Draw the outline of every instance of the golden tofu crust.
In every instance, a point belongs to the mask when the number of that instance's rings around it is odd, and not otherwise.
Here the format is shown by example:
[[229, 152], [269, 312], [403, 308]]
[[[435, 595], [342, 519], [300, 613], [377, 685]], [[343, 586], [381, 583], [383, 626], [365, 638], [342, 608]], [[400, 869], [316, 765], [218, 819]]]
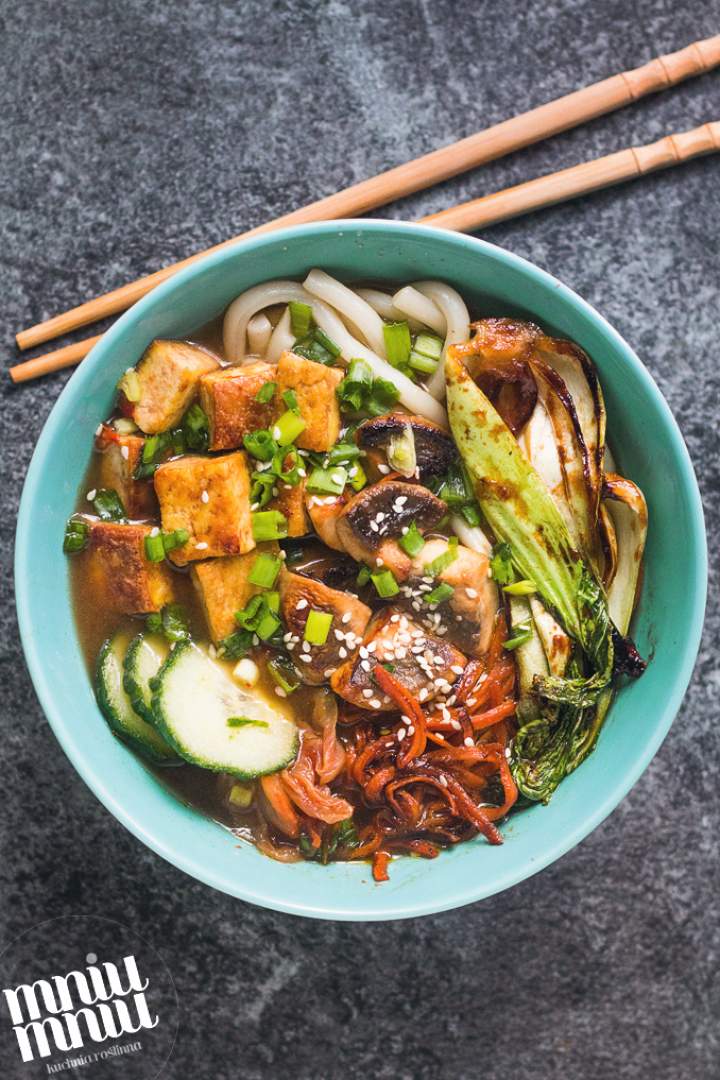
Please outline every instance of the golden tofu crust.
[[148, 435], [164, 431], [178, 424], [195, 396], [199, 379], [204, 374], [219, 367], [217, 358], [201, 347], [182, 341], [155, 339], [145, 352], [136, 369], [140, 390], [139, 400], [132, 405], [132, 416], [136, 424]]
[[150, 562], [145, 556], [144, 541], [151, 531], [150, 525], [91, 521], [87, 551], [81, 556], [87, 560], [87, 575], [88, 589], [94, 604], [100, 604], [110, 610], [125, 614], [154, 612], [174, 599], [173, 574], [166, 564]]
[[297, 485], [286, 485], [281, 481], [277, 481], [278, 495], [271, 499], [267, 506], [268, 510], [278, 510], [286, 517], [288, 525], [288, 537], [300, 537], [308, 535], [312, 530], [306, 507], [305, 490], [305, 481], [301, 480]]
[[277, 413], [277, 406], [274, 399], [267, 403], [257, 402], [256, 395], [266, 382], [275, 381], [276, 367], [261, 361], [250, 364], [213, 371], [201, 377], [199, 381], [199, 403], [209, 418], [210, 436], [209, 449], [215, 451], [232, 449], [242, 446], [244, 436], [252, 431], [269, 427]]
[[140, 461], [145, 440], [138, 435], [124, 435], [105, 424], [96, 439], [96, 448], [101, 455], [99, 469], [99, 487], [113, 489], [118, 493], [129, 517], [134, 518], [149, 518], [157, 515], [157, 501], [154, 489], [151, 481], [138, 481], [133, 478], [133, 473]]
[[[213, 559], [195, 563], [191, 569], [191, 579], [201, 604], [210, 636], [216, 644], [239, 628], [234, 614], [244, 608], [252, 596], [263, 590], [247, 581], [260, 549], [242, 555]], [[276, 551], [276, 545], [263, 545], [262, 549]]]
[[344, 376], [342, 369], [329, 367], [297, 355], [286, 350], [280, 357], [277, 367], [278, 392], [280, 397], [285, 390], [291, 389], [295, 391], [301, 415], [305, 421], [306, 427], [296, 440], [296, 445], [301, 448], [316, 451], [328, 451], [337, 441], [341, 427], [341, 413], [336, 391]]
[[242, 451], [216, 457], [184, 456], [163, 464], [155, 471], [154, 482], [159, 502], [163, 530], [167, 532], [185, 528], [190, 534], [188, 542], [172, 551], [168, 557], [178, 566], [211, 557], [243, 554], [255, 548], [250, 507], [250, 475], [247, 455]]

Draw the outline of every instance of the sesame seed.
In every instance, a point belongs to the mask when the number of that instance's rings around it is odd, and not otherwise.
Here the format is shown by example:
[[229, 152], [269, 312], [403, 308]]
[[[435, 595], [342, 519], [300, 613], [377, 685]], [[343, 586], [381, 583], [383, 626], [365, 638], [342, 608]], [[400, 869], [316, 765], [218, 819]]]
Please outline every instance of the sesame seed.
[[368, 650], [365, 646], [361, 646], [359, 650], [360, 657], [363, 659], [367, 659], [369, 654]]
[[367, 648], [368, 653], [374, 653], [377, 647], [377, 641], [372, 641], [368, 643]]
[[280, 697], [283, 698], [287, 697], [287, 692], [282, 688], [276, 685], [275, 690], [275, 694]]
[[209, 546], [207, 542], [203, 541], [195, 543], [195, 548], [198, 550], [206, 550]]
[[406, 733], [405, 729], [402, 727], [398, 729], [397, 734], [397, 739], [400, 743], [405, 737]]
[[95, 499], [98, 491], [94, 488], [87, 492], [87, 501], [91, 502]]
[[377, 466], [378, 470], [381, 474], [386, 475], [390, 472], [390, 467], [384, 464], [380, 463]]
[[206, 504], [209, 502], [209, 494], [207, 490], [203, 490], [201, 494], [201, 501]]
[[348, 475], [351, 479], [357, 476], [358, 471], [357, 466], [354, 466], [349, 470]]
[[449, 786], [445, 776], [441, 774], [439, 778], [439, 782], [445, 787]]
[[408, 735], [413, 735], [415, 731], [415, 728], [412, 724], [408, 726], [407, 731]]
[[272, 433], [273, 438], [276, 440], [281, 436], [281, 430], [276, 424], [273, 428]]
[[339, 485], [344, 483], [345, 478], [342, 472], [336, 472], [331, 475], [331, 480], [335, 483]]
[[381, 703], [379, 699], [375, 698], [371, 698], [369, 702], [370, 706], [374, 709], [381, 709]]
[[334, 669], [329, 668], [325, 670], [323, 674], [324, 678], [328, 679], [332, 676], [333, 672]]
[[350, 621], [351, 617], [351, 612], [347, 612], [343, 615], [341, 620], [343, 624], [347, 624]]
[[373, 532], [379, 532], [379, 526], [374, 520], [370, 522], [370, 527]]
[[301, 647], [303, 652], [305, 653], [309, 653], [311, 647], [309, 642], [305, 641], [304, 640]]
[[464, 739], [464, 745], [467, 747], [474, 747], [475, 744], [473, 739], [469, 736]]
[[373, 690], [369, 688], [367, 688], [362, 691], [363, 698], [364, 696], [367, 700], [368, 699], [373, 697]]
[[153, 526], [153, 527], [150, 532], [150, 537], [155, 537], [160, 534], [160, 530], [158, 526]]
[[468, 698], [466, 704], [469, 707], [473, 707], [476, 703], [477, 699], [474, 697], [472, 698]]
[[306, 598], [301, 598], [296, 605], [296, 610], [302, 610], [308, 606], [308, 602]]
[[462, 727], [461, 723], [457, 720], [453, 719], [451, 722], [452, 727], [456, 730], [460, 730], [463, 728]]
[[380, 523], [385, 519], [386, 515], [386, 514], [382, 512], [378, 512], [375, 517], [375, 520], [379, 523]]
[[95, 436], [99, 436], [102, 432], [103, 428], [103, 424], [101, 423], [100, 423], [95, 430]]
[[439, 732], [435, 732], [435, 737], [439, 740], [444, 742], [445, 738], [443, 734]]
[[463, 675], [464, 668], [460, 665], [452, 665], [450, 670], [454, 673], [458, 675]]
[[339, 650], [339, 656], [344, 659], [348, 656], [347, 650], [343, 647], [342, 646]]
[[469, 587], [468, 586], [465, 590], [467, 596], [472, 599], [476, 598], [479, 595], [476, 589]]
[[371, 663], [367, 660], [361, 660], [360, 666], [364, 671], [369, 672], [371, 669]]
[[254, 512], [258, 510], [259, 508], [259, 503], [255, 502], [257, 503], [251, 503], [251, 511]]
[[306, 653], [299, 655], [299, 659], [303, 662], [307, 663], [311, 663], [312, 662], [312, 658], [308, 655]]
[[403, 536], [407, 534], [409, 530], [409, 526], [403, 526], [401, 529], [401, 535], [403, 535]]
[[123, 445], [120, 449], [121, 456], [127, 461], [129, 457], [129, 448], [127, 445]]
[[208, 653], [212, 659], [215, 659], [217, 655], [217, 651], [213, 643], [211, 643], [208, 648]]
[[422, 687], [419, 692], [418, 698], [421, 702], [425, 700], [428, 696], [429, 692], [427, 688]]

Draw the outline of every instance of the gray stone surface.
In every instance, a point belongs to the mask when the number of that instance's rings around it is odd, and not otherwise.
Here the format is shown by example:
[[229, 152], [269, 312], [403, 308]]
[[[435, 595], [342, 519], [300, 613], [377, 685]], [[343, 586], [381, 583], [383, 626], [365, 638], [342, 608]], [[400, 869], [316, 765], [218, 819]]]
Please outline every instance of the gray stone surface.
[[[0, 886], [4, 941], [49, 916], [85, 912], [108, 915], [141, 927], [172, 968], [182, 1007], [181, 1033], [166, 1077], [181, 1078], [465, 1078], [709, 1080], [719, 1076], [718, 892], [720, 627], [715, 566], [703, 649], [691, 688], [673, 730], [649, 770], [611, 818], [569, 856], [511, 892], [462, 910], [413, 922], [366, 926], [315, 923], [244, 906], [189, 879], [145, 849], [95, 801], [59, 750], [36, 702], [17, 640], [9, 563], [17, 503], [31, 451], [65, 376], [14, 389], [2, 383], [2, 639], [2, 790]], [[626, 0], [454, 3], [449, 0], [187, 2], [0, 0], [0, 211], [4, 355], [9, 361], [18, 328], [362, 177], [582, 85], [719, 30], [719, 0]], [[712, 557], [719, 527], [718, 159], [706, 160], [487, 231], [487, 237], [550, 270], [596, 305], [638, 350], [669, 400], [690, 448], [705, 498]], [[554, 169], [718, 117], [720, 73], [714, 73], [408, 200], [382, 213], [411, 218]]]

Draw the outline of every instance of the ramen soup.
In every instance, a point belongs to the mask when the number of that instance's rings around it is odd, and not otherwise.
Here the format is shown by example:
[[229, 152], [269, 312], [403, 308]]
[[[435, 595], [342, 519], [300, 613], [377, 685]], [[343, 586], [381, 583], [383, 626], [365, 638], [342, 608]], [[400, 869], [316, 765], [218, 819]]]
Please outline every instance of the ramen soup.
[[376, 881], [385, 880], [393, 855], [435, 856], [457, 842], [502, 843], [501, 823], [516, 806], [545, 801], [594, 748], [620, 676], [637, 677], [645, 667], [627, 635], [638, 591], [647, 518], [643, 494], [617, 473], [606, 445], [602, 391], [591, 359], [573, 342], [550, 337], [541, 326], [501, 316], [473, 321], [459, 292], [440, 281], [420, 281], [394, 289], [350, 288], [315, 268], [303, 282], [271, 281], [239, 295], [219, 322], [187, 341], [155, 340], [119, 382], [116, 409], [96, 429], [87, 479], [66, 532], [79, 637], [95, 682], [99, 711], [117, 736], [151, 765], [160, 782], [277, 860], [371, 860]]

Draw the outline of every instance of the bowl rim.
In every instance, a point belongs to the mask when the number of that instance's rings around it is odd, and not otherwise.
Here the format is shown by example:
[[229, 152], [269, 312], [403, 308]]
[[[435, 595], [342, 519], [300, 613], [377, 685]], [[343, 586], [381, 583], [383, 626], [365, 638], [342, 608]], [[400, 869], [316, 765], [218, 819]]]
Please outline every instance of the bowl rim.
[[[178, 272], [140, 299], [109, 328], [72, 375], [55, 402], [43, 426], [25, 478], [18, 513], [14, 570], [17, 618], [26, 661], [38, 700], [55, 736], [74, 767], [91, 791], [119, 822], [151, 850], [192, 877], [235, 898], [289, 914], [344, 921], [374, 921], [415, 917], [442, 912], [490, 897], [538, 873], [586, 838], [617, 806], [636, 783], [660, 747], [678, 711], [691, 678], [701, 638], [707, 590], [707, 542], [701, 498], [692, 463], [677, 422], [649, 372], [624, 338], [585, 300], [551, 274], [522, 257], [480, 238], [413, 223], [381, 219], [341, 219], [280, 229], [224, 246]], [[631, 768], [623, 771], [589, 815], [563, 833], [529, 864], [495, 877], [490, 887], [481, 881], [450, 884], [444, 901], [390, 902], [383, 910], [364, 911], [361, 905], [341, 908], [297, 903], [290, 898], [279, 897], [249, 883], [210, 870], [172, 844], [156, 835], [152, 823], [144, 824], [109, 792], [102, 777], [73, 738], [47, 680], [31, 620], [31, 513], [43, 475], [43, 463], [59, 432], [63, 401], [75, 385], [100, 368], [128, 326], [171, 298], [174, 291], [208, 268], [236, 258], [239, 250], [250, 256], [264, 246], [316, 235], [350, 231], [412, 236], [480, 252], [517, 270], [532, 280], [556, 291], [565, 303], [575, 307], [606, 336], [625, 363], [629, 364], [664, 420], [680, 479], [688, 500], [688, 515], [697, 550], [692, 585], [692, 618], [684, 641], [678, 674], [643, 749]]]

